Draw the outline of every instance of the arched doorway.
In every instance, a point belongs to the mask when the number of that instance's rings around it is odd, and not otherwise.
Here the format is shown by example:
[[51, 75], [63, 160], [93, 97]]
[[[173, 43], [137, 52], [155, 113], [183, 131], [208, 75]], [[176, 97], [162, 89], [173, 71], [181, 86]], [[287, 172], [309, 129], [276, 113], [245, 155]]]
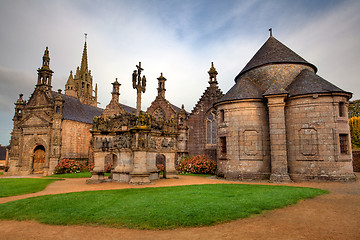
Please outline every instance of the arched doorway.
[[43, 173], [44, 170], [43, 170], [45, 162], [45, 147], [42, 145], [37, 145], [34, 150], [33, 165], [33, 173]]
[[163, 173], [163, 177], [165, 178], [166, 176], [165, 172], [166, 168], [166, 159], [164, 155], [162, 154], [157, 154], [156, 157], [156, 165], [159, 170], [160, 170], [160, 174]]

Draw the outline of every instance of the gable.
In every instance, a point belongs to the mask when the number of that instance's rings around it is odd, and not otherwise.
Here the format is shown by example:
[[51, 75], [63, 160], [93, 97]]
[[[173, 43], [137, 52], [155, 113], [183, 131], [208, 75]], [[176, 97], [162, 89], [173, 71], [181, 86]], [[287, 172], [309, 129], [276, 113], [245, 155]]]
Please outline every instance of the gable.
[[40, 106], [44, 106], [53, 104], [51, 96], [45, 91], [38, 88], [37, 87], [31, 96], [28, 102], [27, 106], [31, 107]]
[[42, 116], [39, 114], [31, 113], [22, 121], [21, 121], [20, 125], [24, 127], [31, 126], [49, 125], [50, 121], [52, 120], [48, 119], [45, 119], [49, 117], [43, 116]]

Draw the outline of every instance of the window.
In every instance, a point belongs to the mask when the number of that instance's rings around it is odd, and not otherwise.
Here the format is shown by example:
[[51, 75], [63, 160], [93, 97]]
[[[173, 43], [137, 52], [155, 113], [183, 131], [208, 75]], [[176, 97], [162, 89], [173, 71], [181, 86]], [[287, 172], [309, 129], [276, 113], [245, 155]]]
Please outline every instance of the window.
[[343, 102], [339, 102], [339, 117], [345, 117], [345, 103]]
[[56, 106], [56, 113], [60, 113], [60, 106]]
[[217, 133], [216, 135], [217, 128], [216, 124], [215, 111], [208, 113], [208, 115], [206, 121], [206, 144], [216, 144], [216, 139]]
[[348, 134], [339, 134], [340, 148], [340, 153], [343, 154], [348, 154], [349, 150]]
[[165, 115], [161, 108], [158, 108], [154, 111], [153, 116], [159, 121], [164, 121], [165, 119]]
[[226, 144], [226, 137], [220, 137], [220, 152], [222, 156], [226, 155], [227, 151]]
[[220, 122], [224, 122], [225, 119], [224, 110], [220, 110], [219, 114]]

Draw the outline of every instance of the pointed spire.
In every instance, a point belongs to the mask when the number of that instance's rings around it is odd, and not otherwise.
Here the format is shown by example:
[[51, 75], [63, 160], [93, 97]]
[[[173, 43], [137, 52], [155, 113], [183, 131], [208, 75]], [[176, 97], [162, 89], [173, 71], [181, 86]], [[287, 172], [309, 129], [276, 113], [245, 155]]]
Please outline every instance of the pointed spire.
[[213, 62], [211, 62], [211, 67], [209, 71], [208, 70], [209, 78], [210, 78], [209, 83], [212, 84], [214, 83], [217, 84], [217, 79], [216, 79], [218, 72], [217, 72], [215, 67], [214, 66]]
[[87, 34], [85, 32], [85, 42], [83, 52], [81, 66], [80, 70], [80, 74], [82, 74], [86, 73], [88, 69], [87, 52], [87, 41], [86, 43], [87, 38]]

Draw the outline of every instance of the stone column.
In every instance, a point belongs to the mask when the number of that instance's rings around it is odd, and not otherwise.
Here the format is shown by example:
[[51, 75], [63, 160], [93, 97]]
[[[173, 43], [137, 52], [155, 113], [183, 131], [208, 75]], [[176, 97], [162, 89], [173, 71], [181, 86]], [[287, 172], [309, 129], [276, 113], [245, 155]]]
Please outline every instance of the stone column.
[[276, 95], [266, 96], [268, 101], [269, 121], [270, 144], [271, 156], [271, 171], [270, 182], [287, 182], [291, 181], [288, 171], [287, 158], [287, 147], [286, 136], [285, 113], [285, 101], [286, 93], [281, 95]]

